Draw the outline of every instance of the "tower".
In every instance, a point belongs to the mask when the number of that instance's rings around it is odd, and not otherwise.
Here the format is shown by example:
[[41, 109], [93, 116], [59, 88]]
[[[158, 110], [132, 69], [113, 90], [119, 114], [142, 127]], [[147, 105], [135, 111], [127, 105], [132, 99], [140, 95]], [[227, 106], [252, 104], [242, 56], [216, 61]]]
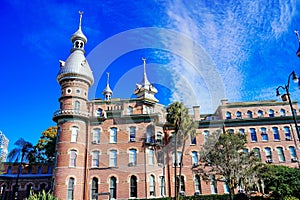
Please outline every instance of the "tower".
[[143, 62], [143, 78], [140, 84], [136, 84], [136, 89], [134, 90], [134, 94], [136, 95], [138, 99], [144, 100], [146, 102], [152, 103], [156, 103], [158, 102], [158, 98], [157, 100], [154, 95], [158, 92], [157, 90], [148, 80], [146, 72], [146, 59], [144, 58], [142, 58]]
[[87, 42], [87, 38], [83, 33], [81, 29], [82, 16], [83, 12], [79, 12], [80, 18], [78, 30], [70, 37], [73, 44], [70, 55], [66, 61], [60, 61], [60, 69], [57, 76], [57, 80], [61, 87], [61, 95], [59, 99], [60, 109], [54, 113], [53, 120], [57, 123], [58, 129], [58, 139], [56, 149], [57, 153], [56, 166], [54, 176], [54, 194], [60, 199], [76, 199], [80, 200], [85, 199], [87, 184], [85, 180], [86, 176], [87, 142], [87, 133], [89, 121], [88, 98], [88, 92], [90, 87], [94, 81], [93, 75], [89, 65], [85, 57], [85, 52], [84, 47]]
[[110, 88], [109, 83], [109, 74], [107, 71], [107, 83], [105, 88], [102, 93], [104, 96], [104, 100], [109, 101], [111, 98], [113, 92], [112, 91]]

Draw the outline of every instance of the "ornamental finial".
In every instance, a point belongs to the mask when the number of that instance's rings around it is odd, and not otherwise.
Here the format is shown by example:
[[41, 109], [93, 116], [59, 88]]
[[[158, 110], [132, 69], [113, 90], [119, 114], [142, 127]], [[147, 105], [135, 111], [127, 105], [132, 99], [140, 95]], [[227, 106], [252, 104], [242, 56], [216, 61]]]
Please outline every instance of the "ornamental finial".
[[79, 11], [80, 18], [79, 25], [79, 29], [81, 29], [82, 20], [82, 16], [84, 12], [83, 11]]

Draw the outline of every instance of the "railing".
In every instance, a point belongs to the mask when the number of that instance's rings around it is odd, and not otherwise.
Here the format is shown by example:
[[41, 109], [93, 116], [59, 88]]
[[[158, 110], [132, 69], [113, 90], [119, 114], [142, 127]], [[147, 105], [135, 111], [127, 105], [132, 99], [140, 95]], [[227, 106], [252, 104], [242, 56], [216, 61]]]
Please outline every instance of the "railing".
[[54, 113], [54, 117], [56, 117], [62, 115], [79, 115], [87, 117], [89, 117], [90, 113], [89, 115], [89, 112], [81, 110], [71, 109], [62, 109], [64, 110], [59, 110], [55, 112]]

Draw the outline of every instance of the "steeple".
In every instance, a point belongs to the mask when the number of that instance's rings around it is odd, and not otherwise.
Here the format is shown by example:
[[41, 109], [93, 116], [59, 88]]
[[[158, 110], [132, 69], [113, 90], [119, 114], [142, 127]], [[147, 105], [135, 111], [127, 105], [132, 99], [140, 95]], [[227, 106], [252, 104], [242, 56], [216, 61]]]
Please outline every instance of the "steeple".
[[104, 96], [104, 100], [105, 100], [109, 101], [111, 98], [113, 92], [112, 91], [110, 88], [109, 83], [109, 72], [107, 72], [107, 83], [105, 88], [102, 93]]
[[146, 70], [146, 58], [142, 58], [143, 62], [143, 78], [140, 84], [136, 84], [136, 90], [135, 88], [134, 93], [137, 97], [137, 98], [145, 100], [150, 102], [154, 102], [154, 103], [158, 102], [154, 95], [158, 92], [156, 88], [148, 81]]
[[85, 52], [84, 47], [87, 41], [86, 37], [83, 33], [81, 29], [82, 19], [83, 12], [79, 11], [79, 13], [80, 17], [78, 30], [71, 36], [71, 40], [73, 44], [73, 46], [71, 50], [71, 54], [65, 62], [60, 60], [60, 70], [57, 77], [58, 82], [62, 82], [60, 81], [70, 78], [75, 78], [80, 79], [86, 81], [90, 86], [94, 83], [94, 78], [92, 72], [88, 63], [85, 57]]

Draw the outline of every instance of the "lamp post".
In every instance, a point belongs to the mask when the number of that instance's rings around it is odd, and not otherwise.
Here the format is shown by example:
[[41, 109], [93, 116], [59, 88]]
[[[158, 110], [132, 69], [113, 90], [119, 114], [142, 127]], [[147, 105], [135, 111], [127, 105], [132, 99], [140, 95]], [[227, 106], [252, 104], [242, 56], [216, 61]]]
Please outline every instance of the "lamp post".
[[[291, 77], [295, 83], [298, 83], [298, 78], [295, 72], [293, 70], [292, 72], [288, 78], [288, 83], [286, 85], [282, 86], [278, 86], [276, 89], [276, 96], [280, 97], [281, 96], [282, 101], [288, 101], [292, 114], [293, 120], [295, 127], [298, 139], [300, 142], [300, 136], [298, 127], [296, 117], [296, 115], [292, 105], [292, 103], [289, 91], [290, 81]], [[297, 147], [296, 138], [294, 137], [293, 136], [296, 150], [296, 157], [298, 162], [298, 166], [300, 169], [300, 163], [297, 154]], [[281, 89], [285, 90], [285, 93], [281, 95], [279, 91], [279, 89]]]

